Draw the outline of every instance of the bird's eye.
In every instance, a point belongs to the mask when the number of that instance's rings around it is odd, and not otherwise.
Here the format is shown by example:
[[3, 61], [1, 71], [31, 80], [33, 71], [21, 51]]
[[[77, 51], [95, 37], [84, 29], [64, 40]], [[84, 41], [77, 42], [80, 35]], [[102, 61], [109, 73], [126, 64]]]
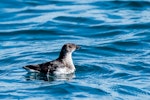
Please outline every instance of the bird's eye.
[[73, 47], [69, 45], [69, 48], [71, 48]]

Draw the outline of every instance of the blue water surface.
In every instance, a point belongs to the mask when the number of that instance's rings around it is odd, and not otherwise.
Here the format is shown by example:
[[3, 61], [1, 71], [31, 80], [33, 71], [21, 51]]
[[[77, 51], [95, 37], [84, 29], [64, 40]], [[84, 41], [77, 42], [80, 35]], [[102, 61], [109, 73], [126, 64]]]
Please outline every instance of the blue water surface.
[[[91, 0], [1, 0], [0, 7], [1, 11], [0, 12], [0, 99], [5, 100], [79, 100], [150, 100], [150, 0], [133, 1], [129, 0], [127, 1], [115, 0], [111, 1]], [[29, 64], [36, 64], [56, 59], [63, 44], [68, 43], [68, 42], [75, 43], [81, 46], [81, 49], [73, 53], [73, 59], [77, 70], [74, 75], [65, 76], [57, 78], [49, 77], [36, 73], [27, 73], [22, 67]]]

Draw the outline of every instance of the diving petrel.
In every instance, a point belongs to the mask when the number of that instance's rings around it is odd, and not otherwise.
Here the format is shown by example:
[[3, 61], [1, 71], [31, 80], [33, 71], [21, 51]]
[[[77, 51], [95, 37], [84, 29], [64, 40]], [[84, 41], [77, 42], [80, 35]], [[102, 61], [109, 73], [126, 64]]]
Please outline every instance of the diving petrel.
[[45, 63], [33, 65], [29, 65], [22, 67], [25, 69], [31, 72], [39, 72], [47, 74], [55, 74], [53, 75], [62, 74], [69, 74], [74, 73], [75, 69], [75, 67], [73, 63], [72, 57], [72, 53], [76, 50], [79, 49], [79, 46], [75, 45], [77, 44], [70, 43], [66, 43], [68, 44], [64, 44], [62, 48], [58, 58], [56, 59]]

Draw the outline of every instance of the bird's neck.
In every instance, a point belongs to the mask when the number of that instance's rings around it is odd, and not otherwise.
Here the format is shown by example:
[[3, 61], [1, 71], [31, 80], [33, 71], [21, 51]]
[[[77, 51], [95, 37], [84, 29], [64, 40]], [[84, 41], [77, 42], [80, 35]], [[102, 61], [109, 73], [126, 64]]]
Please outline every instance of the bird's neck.
[[72, 58], [72, 52], [63, 53], [61, 52], [58, 59], [61, 59], [66, 66], [66, 67], [73, 68], [74, 68], [74, 66]]
[[72, 53], [67, 53], [64, 59], [65, 62], [70, 65], [74, 65], [73, 62], [72, 57]]

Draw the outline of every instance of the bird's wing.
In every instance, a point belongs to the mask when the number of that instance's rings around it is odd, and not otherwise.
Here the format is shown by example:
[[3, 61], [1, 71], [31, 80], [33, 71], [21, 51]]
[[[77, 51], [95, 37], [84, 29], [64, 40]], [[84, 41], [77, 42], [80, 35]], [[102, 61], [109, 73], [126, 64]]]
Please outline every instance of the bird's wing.
[[41, 70], [40, 66], [38, 65], [26, 65], [28, 66], [24, 66], [23, 68], [30, 72], [40, 72]]
[[56, 60], [52, 61], [40, 64], [34, 65], [29, 65], [22, 67], [28, 71], [33, 72], [40, 72], [45, 73], [49, 72], [51, 75], [58, 67], [62, 67], [63, 65], [63, 64]]
[[45, 63], [33, 65], [29, 65], [22, 67], [25, 69], [30, 72], [40, 72], [47, 73], [48, 69], [48, 66], [51, 66], [51, 62], [47, 62]]

